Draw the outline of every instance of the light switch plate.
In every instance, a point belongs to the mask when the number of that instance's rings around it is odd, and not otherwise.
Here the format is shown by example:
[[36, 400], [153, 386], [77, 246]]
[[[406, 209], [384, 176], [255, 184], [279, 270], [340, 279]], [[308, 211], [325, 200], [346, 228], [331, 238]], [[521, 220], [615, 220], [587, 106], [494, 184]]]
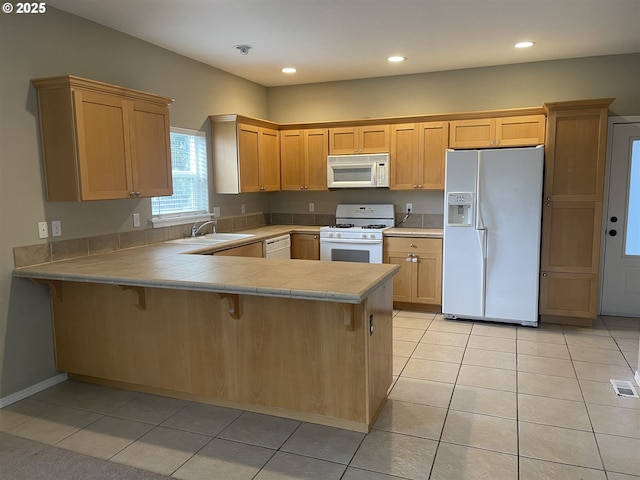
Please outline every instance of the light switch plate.
[[134, 213], [133, 216], [133, 227], [136, 228], [140, 227], [140, 214], [138, 213]]
[[309, 203], [308, 208], [309, 208], [309, 212], [313, 212], [315, 211], [315, 207], [314, 203]]
[[214, 207], [213, 210], [213, 216], [216, 217], [220, 217], [220, 207]]

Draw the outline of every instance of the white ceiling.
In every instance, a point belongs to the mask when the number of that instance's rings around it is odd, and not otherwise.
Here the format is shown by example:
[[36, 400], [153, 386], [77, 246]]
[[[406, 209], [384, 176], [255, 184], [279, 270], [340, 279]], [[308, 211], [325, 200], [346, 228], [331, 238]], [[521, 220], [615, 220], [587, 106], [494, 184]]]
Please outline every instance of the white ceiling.
[[[556, 59], [640, 52], [640, 0], [47, 0], [48, 5], [88, 19], [266, 86], [277, 86], [439, 71]], [[513, 48], [514, 42], [531, 39], [537, 43], [533, 48], [522, 50]], [[409, 59], [401, 64], [389, 64], [385, 59], [391, 55], [402, 55]], [[245, 57], [233, 46], [245, 43], [253, 47]], [[297, 74], [285, 75], [279, 70], [286, 66], [297, 67]]]

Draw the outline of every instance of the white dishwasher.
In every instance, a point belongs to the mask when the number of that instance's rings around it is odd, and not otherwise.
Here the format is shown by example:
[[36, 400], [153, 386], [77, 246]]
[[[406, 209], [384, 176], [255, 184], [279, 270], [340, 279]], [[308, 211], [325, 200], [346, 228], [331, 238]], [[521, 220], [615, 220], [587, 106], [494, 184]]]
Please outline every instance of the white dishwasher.
[[291, 245], [290, 234], [280, 236], [268, 239], [264, 241], [264, 246], [265, 258], [272, 258], [291, 259], [290, 251]]

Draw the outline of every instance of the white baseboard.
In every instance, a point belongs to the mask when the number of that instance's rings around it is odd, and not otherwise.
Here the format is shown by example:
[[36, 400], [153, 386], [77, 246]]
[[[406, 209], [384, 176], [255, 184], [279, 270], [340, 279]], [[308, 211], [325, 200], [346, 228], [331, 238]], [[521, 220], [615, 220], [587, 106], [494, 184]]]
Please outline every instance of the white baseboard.
[[57, 375], [31, 386], [0, 399], [0, 409], [10, 405], [30, 396], [67, 380], [67, 373], [61, 373]]

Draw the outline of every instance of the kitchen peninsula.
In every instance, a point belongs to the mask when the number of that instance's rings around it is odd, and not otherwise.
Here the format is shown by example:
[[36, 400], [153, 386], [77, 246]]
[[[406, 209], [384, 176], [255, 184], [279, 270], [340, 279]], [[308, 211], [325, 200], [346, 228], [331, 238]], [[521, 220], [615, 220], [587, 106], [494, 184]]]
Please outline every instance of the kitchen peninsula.
[[236, 257], [192, 254], [204, 252], [191, 245], [161, 243], [137, 248], [16, 269], [13, 275], [49, 284], [53, 318], [57, 368], [68, 373], [70, 378], [141, 391], [232, 407], [366, 432], [371, 428], [384, 404], [392, 379], [392, 278], [399, 268], [395, 265]]

